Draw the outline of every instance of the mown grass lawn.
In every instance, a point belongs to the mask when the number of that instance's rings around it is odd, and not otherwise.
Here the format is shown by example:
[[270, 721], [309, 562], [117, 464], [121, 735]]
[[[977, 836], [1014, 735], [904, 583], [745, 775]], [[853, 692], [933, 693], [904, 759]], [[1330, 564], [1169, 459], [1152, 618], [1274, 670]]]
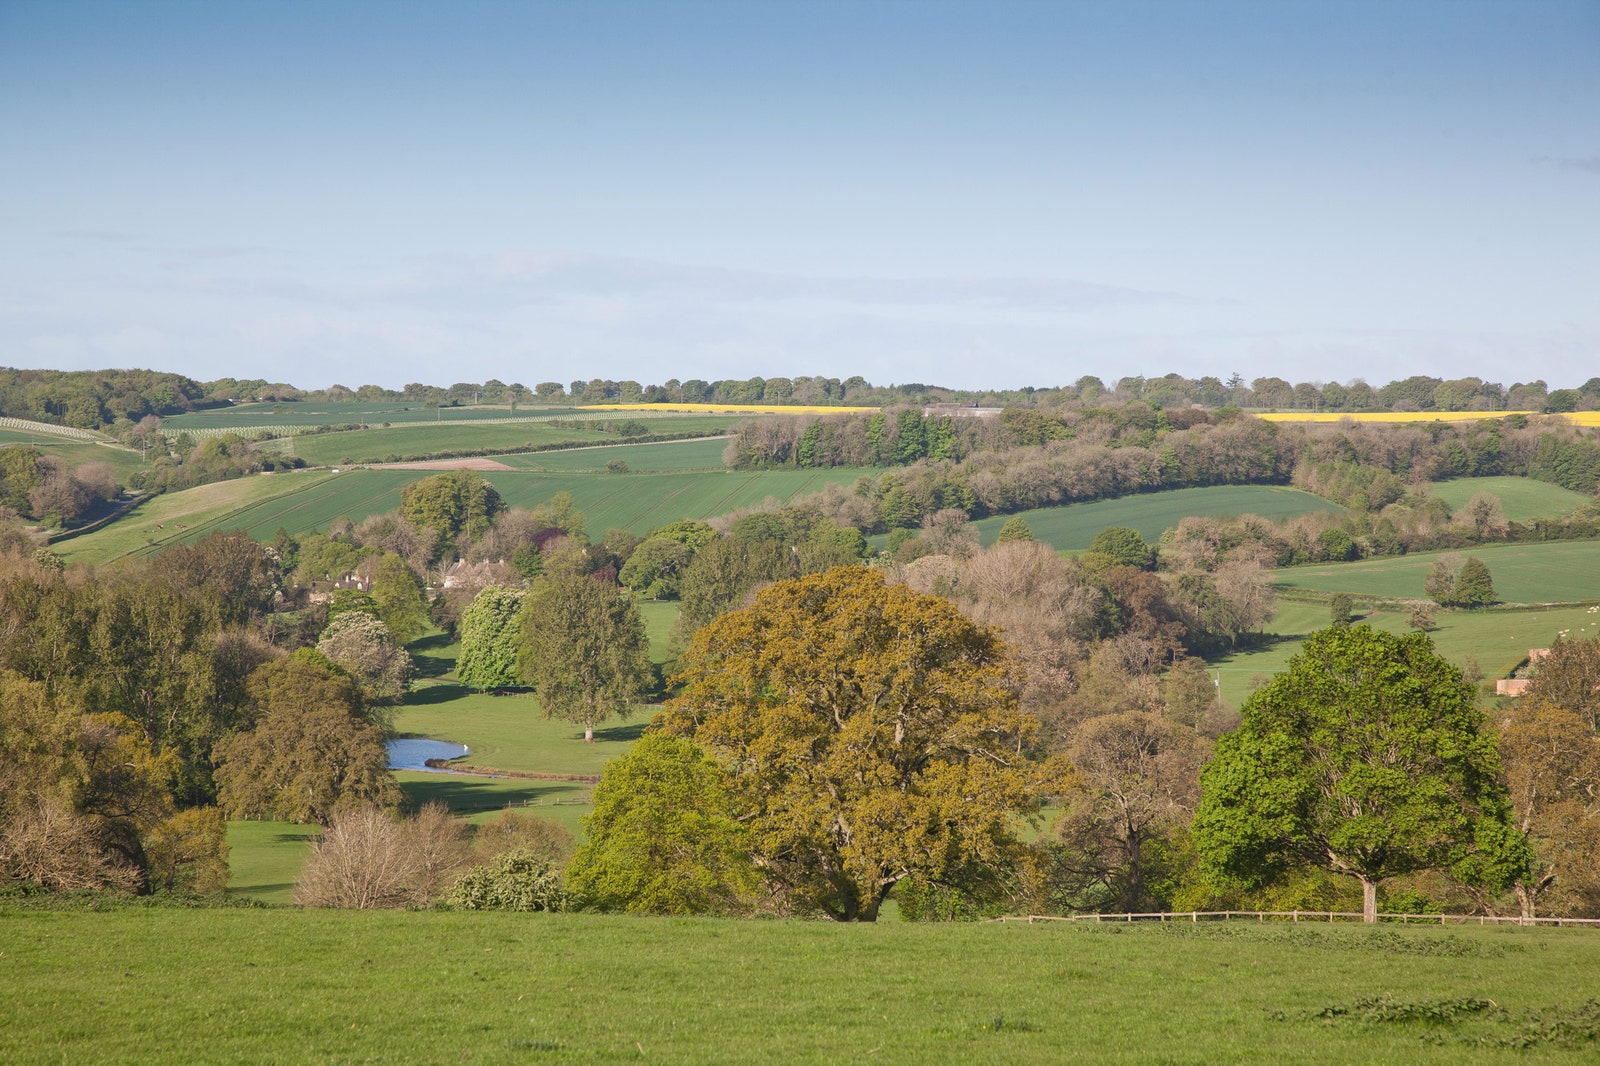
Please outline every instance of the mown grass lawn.
[[597, 727], [595, 744], [584, 744], [582, 725], [545, 717], [535, 696], [524, 693], [495, 694], [479, 693], [454, 684], [442, 683], [419, 687], [396, 712], [393, 719], [398, 733], [461, 743], [472, 749], [465, 762], [513, 771], [587, 775], [598, 774], [605, 762], [627, 751], [654, 711], [642, 704], [628, 721], [613, 719]]
[[0, 974], [14, 1008], [0, 1016], [0, 1060], [9, 1063], [526, 1062], [805, 1063], [1400, 1063], [1593, 1062], [1600, 1018], [1578, 1008], [1600, 996], [1594, 931], [1269, 926], [839, 925], [816, 922], [414, 912], [132, 909], [103, 912], [0, 911]]

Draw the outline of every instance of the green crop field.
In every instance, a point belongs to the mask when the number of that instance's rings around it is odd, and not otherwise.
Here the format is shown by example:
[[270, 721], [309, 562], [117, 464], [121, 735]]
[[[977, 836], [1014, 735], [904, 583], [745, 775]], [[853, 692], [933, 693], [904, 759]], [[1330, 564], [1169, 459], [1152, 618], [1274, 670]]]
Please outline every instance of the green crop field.
[[[554, 426], [548, 419], [505, 423], [451, 424], [419, 423], [372, 429], [297, 436], [279, 444], [279, 450], [320, 466], [386, 461], [391, 457], [422, 457], [442, 453], [546, 447], [557, 444], [614, 443], [620, 439], [618, 432], [602, 430], [608, 420], [584, 417], [582, 429], [566, 423]], [[723, 432], [740, 420], [726, 416], [684, 415], [658, 415], [635, 419], [648, 427], [648, 432], [660, 434]], [[621, 421], [632, 417], [618, 415], [611, 421]]]
[[[1600, 540], [1494, 545], [1462, 550], [1453, 554], [1478, 557], [1490, 568], [1496, 592], [1502, 601], [1514, 603], [1567, 603], [1600, 599]], [[1274, 582], [1281, 586], [1396, 598], [1424, 598], [1423, 583], [1430, 568], [1441, 553], [1418, 553], [1338, 564], [1317, 564], [1276, 571]]]
[[[1600, 636], [1600, 614], [1585, 606], [1559, 606], [1535, 609], [1456, 611], [1435, 611], [1436, 628], [1429, 634], [1441, 655], [1462, 667], [1474, 660], [1487, 678], [1506, 677], [1525, 657], [1529, 648], [1548, 646], [1558, 634], [1589, 638]], [[1208, 663], [1214, 674], [1220, 676], [1222, 698], [1236, 706], [1250, 693], [1253, 679], [1270, 676], [1285, 669], [1289, 658], [1299, 650], [1302, 637], [1330, 623], [1327, 603], [1280, 600], [1275, 617], [1266, 630], [1279, 639], [1266, 646], [1215, 658]], [[1408, 611], [1357, 607], [1360, 620], [1388, 632], [1409, 634]]]
[[468, 421], [517, 417], [559, 417], [573, 414], [578, 409], [568, 406], [519, 404], [514, 416], [508, 405], [472, 405], [439, 409], [429, 407], [420, 401], [397, 401], [393, 402], [314, 402], [250, 403], [170, 416], [163, 419], [163, 428], [170, 433], [194, 430], [237, 429], [241, 432], [268, 426], [317, 426], [322, 425]]
[[[158, 497], [111, 526], [63, 543], [60, 551], [68, 561], [104, 562], [131, 554], [146, 554], [171, 544], [191, 541], [214, 531], [241, 529], [258, 538], [270, 539], [280, 527], [294, 534], [325, 529], [338, 516], [357, 520], [399, 507], [401, 488], [430, 474], [426, 470], [359, 469], [337, 473], [323, 470], [288, 472], [214, 484]], [[726, 471], [607, 474], [491, 471], [484, 474], [510, 506], [532, 507], [549, 500], [556, 492], [569, 491], [586, 517], [588, 528], [596, 538], [611, 527], [641, 533], [681, 518], [705, 519], [770, 500], [784, 502], [819, 490], [830, 481], [852, 482], [862, 471], [839, 469], [823, 471], [786, 470], [753, 472]]]
[[19, 1066], [63, 1062], [153, 1063], [383, 1062], [947, 1063], [1406, 1063], [1593, 1062], [1600, 978], [1593, 930], [1364, 928], [1293, 925], [834, 924], [592, 915], [130, 907], [105, 911], [0, 910], [0, 975], [16, 1008], [0, 1024], [0, 1060]]
[[[1137, 530], [1153, 544], [1166, 529], [1175, 527], [1183, 517], [1193, 515], [1216, 516], [1254, 514], [1269, 518], [1283, 518], [1319, 510], [1338, 511], [1338, 506], [1302, 490], [1270, 486], [1221, 486], [1172, 490], [1019, 512], [1037, 539], [1060, 551], [1087, 549], [1095, 536], [1105, 528], [1123, 525]], [[993, 544], [1002, 526], [1012, 515], [989, 517], [976, 523], [983, 544]]]
[[1464, 506], [1474, 494], [1483, 492], [1499, 497], [1507, 519], [1522, 522], [1535, 518], [1561, 516], [1587, 503], [1594, 502], [1593, 498], [1552, 484], [1524, 477], [1496, 476], [1497, 477], [1464, 478], [1434, 483], [1430, 491], [1455, 511]]
[[[101, 529], [61, 543], [54, 548], [69, 562], [106, 562], [132, 554], [149, 552], [173, 544], [194, 540], [213, 531], [253, 527], [249, 517], [264, 508], [275, 514], [294, 515], [316, 500], [324, 502], [337, 496], [338, 489], [327, 487], [339, 477], [326, 471], [302, 471], [262, 475], [221, 482], [154, 497], [126, 516]], [[258, 535], [270, 537], [277, 525]]]
[[604, 471], [608, 462], [621, 459], [633, 471], [724, 470], [722, 457], [727, 445], [725, 437], [708, 439], [631, 445], [610, 445], [495, 457], [499, 461], [520, 470], [547, 472], [589, 472]]

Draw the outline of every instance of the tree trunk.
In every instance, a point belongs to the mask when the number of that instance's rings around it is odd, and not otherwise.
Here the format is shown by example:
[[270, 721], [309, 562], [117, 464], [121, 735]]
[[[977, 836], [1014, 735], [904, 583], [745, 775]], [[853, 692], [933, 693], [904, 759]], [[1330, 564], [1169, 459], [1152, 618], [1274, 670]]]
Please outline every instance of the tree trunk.
[[1121, 904], [1124, 912], [1132, 913], [1138, 910], [1143, 887], [1142, 852], [1142, 841], [1139, 834], [1130, 832], [1128, 840], [1128, 874], [1123, 888]]
[[1375, 924], [1377, 920], [1376, 890], [1378, 882], [1362, 877], [1363, 895], [1363, 922], [1369, 924]]
[[590, 744], [594, 743], [594, 727], [592, 723], [586, 722], [585, 727], [584, 742]]
[[1520, 924], [1535, 924], [1531, 921], [1535, 913], [1533, 893], [1526, 881], [1519, 879], [1514, 884], [1515, 893], [1519, 903], [1520, 915]]

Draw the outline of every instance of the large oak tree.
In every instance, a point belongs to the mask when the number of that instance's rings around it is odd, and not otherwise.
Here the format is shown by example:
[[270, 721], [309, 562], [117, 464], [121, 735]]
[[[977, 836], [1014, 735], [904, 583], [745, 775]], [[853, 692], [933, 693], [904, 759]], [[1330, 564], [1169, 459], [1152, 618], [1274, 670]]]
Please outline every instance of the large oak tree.
[[818, 911], [839, 920], [874, 920], [887, 893], [902, 879], [964, 890], [991, 891], [1018, 855], [1018, 819], [1036, 811], [1043, 778], [1029, 753], [1038, 723], [1018, 710], [1010, 655], [994, 629], [968, 620], [949, 601], [886, 582], [879, 571], [842, 566], [819, 575], [780, 582], [758, 594], [752, 606], [728, 613], [700, 630], [683, 658], [679, 692], [663, 718], [666, 729], [690, 736], [719, 759], [727, 771], [736, 814], [749, 826], [752, 857], [798, 909]]

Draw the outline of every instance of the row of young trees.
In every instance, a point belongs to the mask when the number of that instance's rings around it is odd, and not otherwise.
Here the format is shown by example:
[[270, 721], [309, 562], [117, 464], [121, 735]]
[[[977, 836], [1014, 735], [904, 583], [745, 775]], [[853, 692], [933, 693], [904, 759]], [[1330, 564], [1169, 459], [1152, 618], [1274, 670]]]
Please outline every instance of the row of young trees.
[[958, 402], [989, 405], [1036, 406], [1141, 401], [1160, 407], [1233, 407], [1347, 411], [1517, 410], [1559, 412], [1600, 408], [1600, 378], [1592, 378], [1577, 387], [1551, 389], [1542, 381], [1504, 385], [1474, 377], [1449, 380], [1419, 375], [1375, 387], [1363, 381], [1293, 383], [1271, 375], [1248, 380], [1239, 375], [1190, 378], [1173, 373], [1159, 376], [1128, 375], [1108, 383], [1093, 375], [1082, 375], [1070, 385], [1006, 390], [964, 390], [913, 382], [888, 386], [873, 385], [858, 375], [844, 379], [807, 376], [710, 380], [673, 378], [657, 384], [601, 379], [540, 382], [533, 387], [491, 379], [482, 383], [459, 382], [447, 387], [411, 382], [398, 391], [371, 384], [352, 389], [342, 384], [311, 392], [260, 380], [221, 379], [202, 386], [206, 396], [266, 400], [409, 401], [440, 405], [541, 401], [678, 403], [693, 402], [879, 406], [900, 403]]

